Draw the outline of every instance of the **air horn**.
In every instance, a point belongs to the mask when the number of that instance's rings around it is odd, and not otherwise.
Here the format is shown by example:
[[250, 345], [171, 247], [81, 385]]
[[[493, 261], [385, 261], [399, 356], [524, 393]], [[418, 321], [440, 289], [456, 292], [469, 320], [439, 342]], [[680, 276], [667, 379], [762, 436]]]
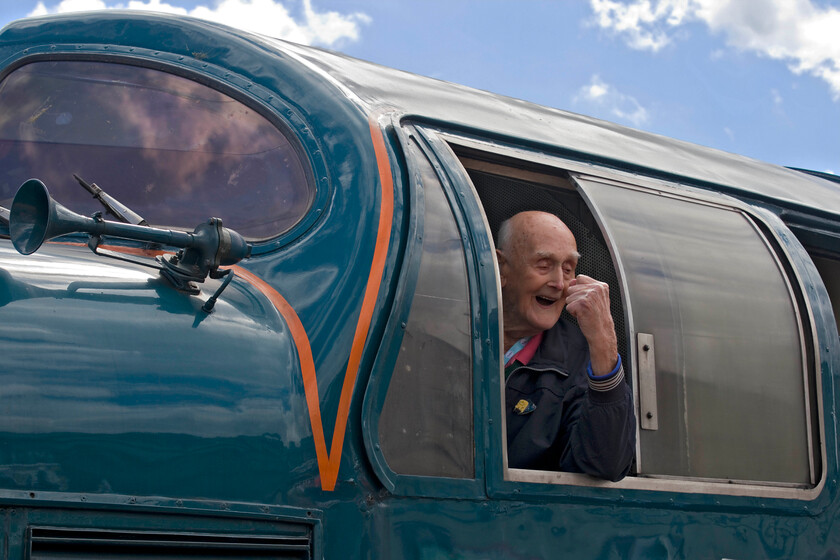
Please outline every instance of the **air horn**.
[[[251, 246], [240, 234], [222, 226], [221, 219], [211, 218], [205, 223], [198, 225], [192, 233], [160, 229], [150, 227], [104, 220], [100, 211], [88, 218], [66, 208], [52, 198], [43, 182], [37, 179], [30, 179], [22, 184], [15, 197], [10, 211], [10, 237], [15, 248], [23, 255], [33, 254], [47, 240], [67, 234], [80, 232], [90, 234], [88, 245], [94, 253], [155, 268], [178, 289], [193, 294], [201, 292], [194, 282], [202, 283], [208, 276], [217, 279], [228, 276], [221, 286], [205, 305], [205, 311], [210, 311], [219, 295], [231, 280], [230, 269], [219, 271], [219, 266], [230, 266], [251, 255]], [[157, 257], [155, 261], [133, 259], [121, 254], [98, 248], [103, 235], [181, 248], [178, 252], [168, 258]]]

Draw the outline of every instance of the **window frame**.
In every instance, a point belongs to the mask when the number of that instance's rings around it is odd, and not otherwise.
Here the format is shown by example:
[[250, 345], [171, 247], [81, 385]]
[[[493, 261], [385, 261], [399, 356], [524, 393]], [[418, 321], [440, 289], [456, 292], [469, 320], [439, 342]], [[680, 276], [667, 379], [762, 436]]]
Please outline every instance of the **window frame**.
[[[628, 184], [645, 191], [682, 197], [707, 204], [720, 205], [747, 215], [764, 233], [764, 242], [774, 244], [774, 256], [784, 264], [787, 282], [799, 299], [798, 306], [805, 321], [798, 322], [800, 330], [805, 329], [813, 344], [803, 347], [803, 353], [816, 367], [805, 373], [812, 378], [816, 425], [810, 425], [814, 440], [809, 450], [818, 461], [819, 478], [812, 488], [797, 488], [759, 483], [734, 484], [718, 481], [684, 478], [644, 478], [631, 475], [616, 483], [599, 480], [580, 474], [507, 468], [504, 432], [503, 395], [501, 356], [489, 356], [490, 361], [495, 360], [494, 377], [488, 383], [488, 423], [491, 429], [488, 451], [487, 483], [489, 495], [497, 497], [525, 496], [542, 499], [589, 499], [596, 502], [632, 499], [646, 503], [672, 505], [677, 502], [700, 507], [712, 503], [716, 506], [736, 508], [743, 505], [743, 498], [758, 498], [762, 506], [787, 512], [805, 512], [824, 507], [825, 501], [819, 501], [829, 476], [837, 467], [827, 461], [826, 444], [836, 442], [834, 430], [825, 423], [823, 393], [831, 394], [829, 359], [836, 369], [840, 363], [835, 357], [840, 351], [828, 296], [817, 271], [806, 251], [777, 215], [749, 200], [740, 200], [718, 192], [679, 182], [677, 178], [644, 176], [633, 172], [590, 162], [579, 154], [555, 154], [548, 150], [514, 144], [507, 138], [492, 138], [481, 132], [455, 130], [429, 122], [426, 134], [436, 135], [453, 156], [440, 158], [450, 170], [462, 165], [454, 150], [478, 153], [507, 162], [520, 162], [524, 169], [533, 166]], [[629, 309], [625, 304], [625, 312], [628, 316], [628, 338], [634, 377], [637, 369], [636, 341]], [[614, 248], [600, 218], [587, 199], [589, 208], [599, 225], [616, 262]], [[472, 188], [465, 169], [459, 179], [459, 188]], [[616, 271], [625, 291], [620, 295], [626, 301], [626, 286], [621, 268], [617, 266]], [[638, 382], [634, 380], [634, 397], [638, 415]], [[501, 301], [501, 290], [497, 279], [496, 304]], [[486, 290], [481, 297], [488, 298], [491, 292]]]
[[[404, 180], [409, 209], [406, 213], [405, 233], [406, 247], [398, 278], [394, 302], [367, 386], [362, 405], [362, 430], [365, 447], [376, 475], [388, 491], [396, 495], [405, 496], [480, 498], [485, 496], [485, 457], [486, 439], [483, 428], [485, 420], [483, 400], [486, 391], [483, 384], [484, 376], [475, 373], [485, 367], [481, 350], [485, 321], [477, 321], [480, 286], [475, 279], [486, 275], [487, 263], [475, 261], [475, 255], [486, 254], [487, 249], [475, 249], [482, 244], [482, 239], [474, 237], [467, 224], [464, 213], [464, 205], [472, 201], [454, 185], [447, 166], [441, 162], [439, 152], [435, 147], [436, 139], [409, 120], [402, 121], [395, 116], [392, 130], [401, 150], [400, 156], [405, 166]], [[432, 167], [451, 211], [462, 242], [471, 323], [470, 352], [472, 384], [473, 415], [474, 473], [473, 478], [453, 478], [397, 473], [389, 466], [382, 451], [379, 438], [379, 422], [407, 323], [419, 274], [423, 249], [422, 236], [425, 207], [422, 188], [418, 188], [416, 180], [417, 170], [408, 148], [411, 142]]]
[[278, 92], [271, 91], [232, 71], [198, 59], [166, 52], [135, 47], [108, 45], [67, 45], [59, 44], [29, 47], [12, 58], [0, 74], [0, 83], [19, 68], [35, 62], [93, 62], [139, 67], [162, 72], [195, 82], [227, 96], [263, 117], [289, 141], [300, 162], [307, 182], [311, 188], [312, 200], [308, 208], [290, 228], [263, 239], [251, 240], [253, 257], [272, 252], [292, 243], [312, 227], [324, 212], [329, 201], [332, 189], [328, 167], [323, 157], [323, 150], [304, 116], [289, 99]]

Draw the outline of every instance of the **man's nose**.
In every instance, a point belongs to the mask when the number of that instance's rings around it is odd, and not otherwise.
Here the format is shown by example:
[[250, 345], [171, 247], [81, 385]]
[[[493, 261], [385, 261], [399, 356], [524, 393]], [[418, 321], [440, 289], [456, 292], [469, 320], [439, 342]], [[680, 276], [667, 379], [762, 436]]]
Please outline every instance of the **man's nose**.
[[549, 280], [549, 285], [552, 287], [561, 291], [564, 290], [566, 284], [566, 280], [564, 275], [562, 269], [558, 268], [553, 271]]

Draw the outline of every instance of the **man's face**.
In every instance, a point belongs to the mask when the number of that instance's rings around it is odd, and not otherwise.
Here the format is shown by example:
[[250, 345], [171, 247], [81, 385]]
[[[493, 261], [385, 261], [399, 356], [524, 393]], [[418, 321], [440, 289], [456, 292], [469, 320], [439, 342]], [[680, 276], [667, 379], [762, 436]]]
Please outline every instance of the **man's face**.
[[574, 236], [560, 220], [552, 215], [539, 212], [527, 212], [514, 217], [511, 223], [511, 235], [506, 247], [502, 247], [498, 252], [502, 290], [504, 330], [506, 337], [519, 338], [533, 335], [550, 328], [557, 322], [565, 305], [567, 284], [574, 278], [579, 256]]

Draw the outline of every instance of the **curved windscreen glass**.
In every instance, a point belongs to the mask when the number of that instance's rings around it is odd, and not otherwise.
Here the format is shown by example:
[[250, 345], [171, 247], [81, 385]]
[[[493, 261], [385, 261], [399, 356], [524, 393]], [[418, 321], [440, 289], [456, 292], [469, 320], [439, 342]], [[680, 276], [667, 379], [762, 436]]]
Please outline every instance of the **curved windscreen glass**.
[[457, 224], [442, 187], [429, 160], [411, 143], [408, 149], [409, 157], [417, 166], [417, 178], [423, 196], [422, 233], [418, 239], [423, 244], [417, 283], [399, 354], [379, 420], [379, 439], [382, 452], [390, 468], [400, 474], [457, 478], [474, 478], [473, 392], [470, 348], [471, 340], [470, 308], [464, 250]]
[[226, 226], [251, 239], [263, 239], [282, 233], [300, 220], [312, 203], [314, 192], [295, 147], [278, 128], [254, 110], [228, 96], [192, 80], [161, 71], [131, 65], [84, 61], [46, 61], [27, 64], [8, 75], [0, 84], [0, 205], [9, 208], [19, 186], [30, 177], [45, 182], [53, 198], [73, 211], [85, 215], [104, 209], [73, 179], [73, 173], [97, 185], [155, 226], [190, 230], [211, 217], [221, 218]]

